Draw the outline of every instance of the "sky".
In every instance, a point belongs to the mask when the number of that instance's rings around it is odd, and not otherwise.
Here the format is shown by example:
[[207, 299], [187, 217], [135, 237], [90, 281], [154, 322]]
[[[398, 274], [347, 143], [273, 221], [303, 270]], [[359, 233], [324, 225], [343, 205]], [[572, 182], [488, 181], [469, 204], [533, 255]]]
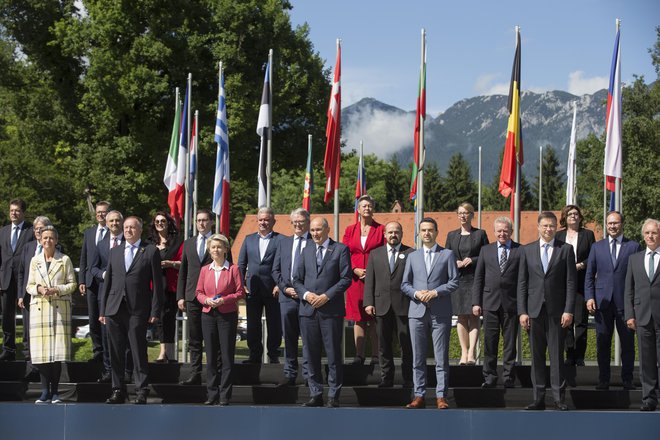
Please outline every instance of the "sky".
[[563, 90], [577, 95], [590, 94], [607, 87], [614, 44], [616, 17], [621, 19], [621, 66], [623, 83], [631, 82], [634, 74], [644, 76], [648, 82], [657, 79], [648, 50], [656, 41], [656, 26], [660, 26], [660, 0], [553, 0], [542, 2], [535, 0], [518, 1], [504, 0], [487, 1], [405, 0], [290, 0], [293, 8], [289, 15], [294, 26], [306, 23], [310, 26], [309, 38], [327, 66], [334, 69], [337, 37], [342, 39], [342, 108], [368, 96], [405, 110], [414, 110], [417, 96], [421, 51], [421, 29], [425, 27], [427, 35], [427, 112], [434, 117], [461, 99], [488, 94], [508, 94], [515, 44], [515, 25], [521, 27], [521, 89], [533, 91]]

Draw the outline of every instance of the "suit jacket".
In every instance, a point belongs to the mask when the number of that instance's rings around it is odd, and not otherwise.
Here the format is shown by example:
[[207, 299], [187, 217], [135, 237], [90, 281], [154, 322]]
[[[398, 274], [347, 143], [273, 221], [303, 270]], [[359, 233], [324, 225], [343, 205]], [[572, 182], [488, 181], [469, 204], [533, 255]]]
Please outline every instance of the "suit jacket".
[[479, 305], [483, 310], [496, 311], [501, 307], [510, 314], [517, 314], [517, 287], [520, 256], [520, 244], [512, 241], [510, 250], [504, 271], [500, 271], [498, 247], [499, 243], [495, 242], [482, 247], [476, 268], [472, 291], [472, 305]]
[[[589, 229], [580, 228], [578, 232], [578, 238], [575, 252], [576, 256], [576, 264], [584, 262], [586, 266], [589, 257], [592, 245], [595, 243], [595, 237], [593, 231]], [[577, 280], [576, 291], [579, 293], [584, 293], [585, 289], [585, 284], [586, 270], [577, 271]], [[557, 232], [555, 238], [566, 243], [566, 235], [567, 231], [565, 229]]]
[[648, 325], [652, 316], [656, 326], [660, 319], [660, 269], [655, 271], [653, 279], [649, 280], [644, 262], [644, 258], [647, 248], [642, 251], [629, 256], [625, 285], [625, 299], [624, 310], [625, 320], [635, 319], [638, 326], [643, 326]]
[[[294, 240], [294, 236], [281, 236], [277, 246], [274, 258], [272, 270], [272, 276], [274, 281], [281, 291], [278, 297], [280, 303], [285, 303], [292, 302], [299, 303], [300, 299], [294, 299], [284, 294], [286, 288], [293, 287], [292, 278], [292, 257]], [[309, 232], [302, 236], [307, 240], [311, 239]], [[309, 240], [304, 247], [314, 244]], [[297, 263], [302, 259], [299, 256]]]
[[197, 236], [193, 236], [184, 242], [180, 268], [179, 269], [179, 275], [177, 283], [177, 301], [183, 299], [187, 301], [196, 301], [196, 288], [200, 272], [202, 266], [210, 264], [213, 260], [206, 250], [202, 261], [200, 262], [197, 250]]
[[[92, 286], [95, 280], [91, 270], [97, 245], [96, 244], [96, 235], [98, 228], [98, 224], [85, 230], [83, 236], [83, 241], [81, 251], [78, 278], [79, 276], [79, 284], [85, 284], [88, 288]], [[107, 228], [106, 228], [104, 238], [111, 234]]]
[[[106, 272], [108, 264], [110, 252], [111, 251], [110, 244], [111, 233], [108, 231], [98, 245], [92, 249], [91, 262], [89, 265], [89, 270], [98, 286], [101, 287], [104, 282], [103, 274]], [[125, 239], [122, 234], [120, 242], [116, 247], [123, 247], [125, 244]]]
[[[469, 257], [472, 259], [472, 263], [467, 267], [459, 269], [461, 275], [474, 273], [478, 260], [481, 248], [488, 243], [488, 238], [486, 233], [484, 230], [476, 228], [472, 228], [469, 236], [470, 238], [470, 254], [462, 257]], [[459, 248], [461, 233], [461, 228], [448, 232], [446, 240], [446, 248], [454, 252], [456, 259], [459, 259]]]
[[203, 305], [202, 312], [207, 314], [212, 307], [204, 305], [207, 298], [213, 299], [217, 295], [221, 296], [224, 300], [223, 304], [217, 307], [216, 310], [221, 313], [228, 313], [238, 311], [237, 303], [245, 294], [240, 273], [236, 265], [230, 264], [227, 274], [222, 274], [216, 286], [214, 271], [210, 269], [210, 264], [202, 267], [196, 289], [196, 299]]
[[27, 284], [27, 291], [31, 296], [30, 305], [37, 302], [39, 295], [37, 291], [37, 286], [40, 285], [47, 287], [55, 287], [59, 289], [58, 299], [70, 300], [70, 296], [76, 289], [77, 285], [75, 273], [73, 266], [69, 257], [56, 250], [48, 268], [43, 253], [31, 259]]
[[13, 227], [12, 223], [0, 228], [0, 290], [4, 291], [9, 289], [12, 277], [17, 281], [20, 263], [20, 258], [24, 245], [29, 242], [34, 240], [34, 234], [31, 222], [24, 221], [20, 230], [20, 234], [14, 251], [12, 251], [11, 244], [11, 238]]
[[102, 298], [100, 309], [100, 316], [112, 316], [117, 313], [124, 298], [130, 315], [137, 316], [146, 320], [150, 317], [160, 317], [164, 297], [162, 281], [161, 260], [159, 252], [157, 248], [142, 241], [128, 270], [125, 269], [124, 256], [125, 246], [117, 246], [110, 250], [108, 266], [102, 292]]
[[623, 237], [618, 252], [616, 266], [613, 267], [611, 259], [611, 250], [608, 237], [593, 244], [588, 260], [585, 276], [585, 300], [594, 299], [598, 308], [603, 308], [614, 302], [618, 311], [624, 311], [624, 298], [625, 282], [629, 257], [635, 253], [641, 251], [641, 246], [636, 242]]
[[553, 252], [548, 265], [547, 273], [544, 273], [541, 260], [541, 248], [538, 240], [521, 247], [519, 268], [517, 306], [519, 315], [526, 314], [533, 319], [538, 318], [542, 307], [545, 303], [547, 315], [553, 318], [560, 319], [563, 313], [574, 313], [574, 309], [576, 290], [576, 273], [575, 258], [572, 246], [555, 238]]
[[275, 284], [272, 275], [272, 271], [276, 250], [281, 237], [279, 233], [273, 231], [271, 238], [264, 254], [263, 261], [260, 257], [259, 246], [259, 233], [247, 235], [240, 250], [238, 264], [241, 274], [244, 278], [248, 291], [248, 296], [259, 295], [270, 297]]
[[[427, 274], [424, 256], [425, 248], [418, 249], [409, 255], [406, 262], [401, 288], [402, 292], [410, 298], [409, 311], [409, 318], [422, 318], [429, 307], [432, 315], [452, 319], [452, 306], [450, 294], [458, 288], [458, 282], [459, 278], [455, 255], [451, 250], [445, 249], [436, 244], [432, 250], [436, 254], [429, 274]], [[425, 304], [415, 298], [415, 292], [422, 290], [436, 290], [439, 296]]]
[[386, 245], [377, 248], [372, 251], [370, 255], [366, 270], [364, 295], [364, 299], [363, 303], [364, 307], [371, 306], [375, 306], [377, 316], [385, 316], [391, 308], [396, 315], [403, 316], [407, 316], [409, 308], [410, 299], [402, 293], [401, 286], [407, 258], [414, 250], [407, 246], [401, 244], [398, 256], [395, 262], [394, 271], [390, 272], [388, 249]]
[[[312, 242], [307, 245], [302, 253], [300, 262], [297, 266], [293, 280], [293, 286], [301, 300], [299, 311], [300, 316], [312, 316], [316, 310], [321, 316], [343, 318], [345, 312], [344, 293], [351, 284], [352, 274], [352, 267], [348, 247], [331, 239], [319, 270], [317, 272], [316, 259], [316, 245]], [[317, 310], [302, 298], [307, 291], [328, 296], [329, 301]]]

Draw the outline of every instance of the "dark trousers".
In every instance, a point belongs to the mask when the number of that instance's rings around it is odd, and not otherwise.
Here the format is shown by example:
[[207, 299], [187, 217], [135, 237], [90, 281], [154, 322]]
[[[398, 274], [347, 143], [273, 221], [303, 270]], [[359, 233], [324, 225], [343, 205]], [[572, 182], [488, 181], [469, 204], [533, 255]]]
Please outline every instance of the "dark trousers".
[[250, 360], [257, 362], [261, 362], [261, 358], [264, 350], [262, 342], [262, 326], [261, 317], [265, 309], [267, 330], [268, 332], [266, 344], [268, 357], [273, 360], [279, 357], [279, 349], [282, 339], [282, 330], [281, 323], [280, 308], [278, 300], [271, 295], [264, 295], [257, 292], [252, 292], [252, 294], [246, 298], [247, 324], [247, 342], [250, 354], [249, 355]]
[[188, 326], [189, 346], [191, 370], [191, 374], [196, 375], [201, 375], [202, 369], [202, 351], [203, 337], [201, 316], [202, 314], [202, 305], [195, 299], [192, 301], [186, 301], [187, 321]]
[[175, 338], [176, 316], [178, 309], [176, 297], [176, 292], [166, 292], [164, 296], [165, 298], [160, 318], [157, 322], [157, 337], [161, 343], [174, 343]]
[[321, 361], [322, 355], [322, 347], [324, 347], [328, 362], [328, 382], [329, 388], [328, 397], [338, 399], [343, 383], [343, 364], [341, 343], [343, 327], [343, 317], [322, 317], [317, 311], [311, 316], [301, 316], [300, 318], [303, 340], [303, 353], [308, 369], [308, 384], [312, 398], [323, 394], [323, 377]]
[[49, 363], [37, 364], [35, 366], [39, 372], [42, 389], [42, 393], [44, 397], [51, 398], [53, 394], [59, 394], [59, 385], [62, 367], [62, 363], [58, 361]]
[[660, 358], [660, 323], [651, 316], [649, 323], [643, 326], [638, 324], [636, 329], [638, 341], [640, 373], [640, 377], [642, 385], [642, 402], [654, 407], [658, 405], [658, 388], [659, 384], [658, 361]]
[[130, 345], [134, 366], [134, 380], [136, 391], [143, 392], [148, 389], [148, 365], [146, 333], [148, 325], [148, 317], [129, 314], [127, 307], [123, 301], [116, 315], [106, 317], [106, 324], [110, 340], [112, 385], [113, 389], [125, 389], [123, 373], [126, 363], [126, 347]]
[[412, 347], [408, 324], [408, 317], [395, 314], [391, 307], [385, 315], [376, 317], [376, 329], [379, 340], [379, 359], [381, 371], [381, 382], [393, 384], [395, 371], [393, 349], [393, 334], [396, 333], [401, 348], [402, 370], [402, 375], [404, 382], [412, 382], [413, 378], [412, 373]]
[[568, 329], [565, 340], [566, 352], [566, 359], [573, 362], [578, 361], [584, 361], [587, 343], [588, 313], [583, 293], [576, 293], [575, 298], [575, 304], [573, 321], [573, 325]]
[[88, 309], [89, 323], [90, 335], [92, 343], [93, 358], [98, 358], [104, 355], [104, 350], [102, 328], [103, 327], [99, 321], [99, 305], [100, 303], [99, 286], [93, 285], [95, 286], [86, 287], [86, 297]]
[[[214, 309], [207, 313], [202, 313], [201, 320], [204, 343], [206, 353], [207, 391], [207, 400], [216, 400], [227, 401], [231, 398], [232, 388], [232, 371], [234, 363], [238, 317], [238, 312], [221, 313]], [[220, 365], [218, 362], [219, 352], [221, 359]], [[222, 371], [218, 375], [218, 370]]]
[[550, 379], [553, 397], [556, 402], [562, 402], [565, 384], [563, 380], [564, 361], [563, 356], [563, 351], [566, 329], [561, 327], [560, 317], [549, 317], [544, 304], [537, 318], [531, 319], [530, 341], [532, 356], [532, 381], [534, 389], [534, 401], [544, 400], [546, 383], [546, 348], [550, 358]]
[[599, 382], [610, 383], [611, 344], [615, 325], [621, 344], [621, 358], [622, 364], [621, 377], [623, 381], [632, 381], [633, 377], [635, 350], [634, 343], [634, 332], [627, 328], [624, 318], [624, 310], [617, 310], [615, 303], [611, 303], [603, 307], [597, 309], [595, 315], [596, 336], [597, 344], [597, 357], [599, 369]]
[[16, 322], [15, 322], [17, 298], [17, 287], [15, 277], [12, 275], [9, 288], [0, 294], [0, 302], [2, 310], [3, 350], [13, 353], [16, 351], [15, 335], [16, 331]]
[[[284, 343], [285, 347], [284, 351], [285, 355], [284, 372], [285, 377], [291, 379], [296, 379], [298, 372], [298, 343], [301, 333], [299, 311], [299, 302], [295, 301], [287, 301], [280, 304], [281, 317]], [[307, 365], [303, 358], [302, 372], [304, 378], [307, 378]]]
[[29, 326], [30, 304], [29, 304], [31, 297], [29, 294], [25, 294], [23, 298], [24, 299], [23, 308], [21, 311], [23, 327], [23, 354], [26, 361], [30, 361], [31, 358], [29, 348]]
[[498, 379], [497, 362], [500, 332], [502, 333], [503, 341], [503, 381], [513, 381], [515, 377], [514, 369], [517, 352], [518, 318], [515, 312], [511, 313], [506, 311], [501, 307], [497, 311], [483, 310], [484, 357], [483, 372], [484, 381], [492, 384], [496, 384]]

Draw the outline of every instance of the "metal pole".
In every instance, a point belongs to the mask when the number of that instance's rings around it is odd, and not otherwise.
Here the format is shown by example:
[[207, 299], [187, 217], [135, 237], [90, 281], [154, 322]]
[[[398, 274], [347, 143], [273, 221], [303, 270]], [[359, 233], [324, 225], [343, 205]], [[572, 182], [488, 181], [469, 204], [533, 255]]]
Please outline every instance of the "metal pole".
[[188, 149], [186, 156], [185, 182], [184, 187], [185, 194], [184, 199], [185, 206], [184, 211], [184, 239], [189, 238], [191, 233], [190, 216], [190, 137], [190, 113], [191, 95], [192, 93], [191, 88], [192, 76], [189, 72], [187, 83], [187, 114], [181, 116], [187, 118], [187, 133], [185, 134], [187, 141], [186, 145]]
[[269, 97], [268, 117], [269, 121], [268, 128], [267, 151], [267, 159], [266, 174], [267, 182], [266, 187], [267, 197], [266, 206], [271, 208], [271, 196], [272, 156], [272, 130], [273, 120], [272, 116], [273, 102], [273, 87], [274, 83], [273, 78], [273, 66], [272, 62], [273, 54], [273, 49], [270, 49], [268, 57], [269, 75], [270, 84], [269, 91], [270, 96]]
[[[197, 198], [198, 194], [198, 177], [199, 171], [198, 167], [199, 161], [199, 151], [198, 147], [199, 143], [199, 127], [198, 116], [199, 112], [196, 110], [194, 114], [195, 126], [195, 137], [194, 144], [196, 159], [194, 179], [193, 186], [193, 201], [192, 199], [193, 209], [191, 214], [191, 218], [195, 216], [198, 208]], [[195, 224], [194, 220], [192, 223]]]
[[[424, 123], [425, 119], [421, 111], [418, 117], [420, 118], [419, 123], [420, 127], [419, 136], [419, 156], [420, 154], [417, 180], [417, 205], [416, 210], [418, 223], [424, 216], [424, 166], [425, 158]], [[426, 49], [426, 33], [424, 27], [421, 30], [421, 52], [420, 73], [420, 83], [422, 79], [421, 75], [425, 75]], [[421, 238], [418, 234], [416, 238], [416, 245], [418, 249], [422, 246]]]
[[482, 148], [483, 147], [479, 146], [478, 153], [478, 228], [481, 229], [482, 225]]
[[538, 209], [539, 213], [542, 212], [542, 181], [543, 173], [542, 169], [543, 163], [543, 146], [540, 146], [539, 149], [540, 153], [539, 154], [539, 175], [538, 180], [539, 178], [538, 193]]

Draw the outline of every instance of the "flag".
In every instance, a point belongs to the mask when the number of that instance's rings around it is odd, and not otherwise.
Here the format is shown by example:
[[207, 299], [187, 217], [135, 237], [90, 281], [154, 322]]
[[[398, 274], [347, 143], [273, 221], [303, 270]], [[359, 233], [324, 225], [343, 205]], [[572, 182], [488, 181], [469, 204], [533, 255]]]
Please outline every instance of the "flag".
[[266, 169], [267, 161], [267, 147], [269, 132], [271, 126], [270, 115], [270, 80], [269, 76], [270, 68], [270, 61], [266, 66], [266, 70], [260, 109], [258, 118], [257, 129], [257, 133], [261, 138], [258, 174], [258, 207], [262, 207], [267, 205], [267, 191], [266, 187], [267, 181]]
[[566, 205], [576, 205], [576, 122], [577, 106], [574, 101], [574, 112], [569, 147], [568, 161], [567, 166], [567, 177], [566, 200]]
[[607, 179], [607, 189], [611, 191], [615, 191], [615, 179], [622, 179], [622, 155], [621, 110], [621, 88], [620, 65], [620, 49], [619, 45], [620, 37], [620, 30], [617, 29], [610, 75], [607, 104], [606, 135], [604, 169], [604, 174]]
[[418, 173], [422, 166], [422, 162], [425, 154], [425, 146], [424, 141], [421, 137], [422, 126], [424, 123], [426, 115], [426, 51], [424, 51], [424, 59], [420, 71], [417, 102], [416, 107], [416, 113], [414, 131], [414, 150], [410, 194], [410, 200], [415, 200], [417, 196], [417, 181]]
[[197, 130], [197, 118], [195, 117], [192, 122], [191, 136], [190, 143], [190, 151], [189, 174], [189, 193], [190, 199], [192, 202], [193, 198], [194, 184], [197, 167], [198, 134]]
[[516, 46], [509, 93], [508, 106], [509, 115], [507, 133], [500, 179], [499, 186], [499, 191], [504, 197], [508, 197], [512, 192], [515, 192], [516, 176], [516, 162], [521, 165], [524, 163], [523, 156], [523, 152], [522, 133], [520, 119], [520, 90], [521, 54], [520, 35], [518, 31], [516, 34]]
[[181, 108], [177, 93], [175, 108], [175, 115], [173, 124], [170, 144], [163, 181], [168, 190], [168, 203], [172, 217], [178, 221], [183, 217], [183, 191], [177, 192], [178, 162], [179, 140], [179, 130], [181, 115]]
[[230, 170], [228, 140], [228, 130], [224, 84], [224, 77], [221, 70], [219, 81], [219, 94], [214, 139], [217, 144], [217, 153], [214, 184], [214, 188], [212, 209], [214, 213], [220, 217], [219, 222], [219, 229], [221, 233], [227, 236], [229, 235], [230, 220], [229, 215], [230, 185]]
[[355, 205], [354, 203], [355, 221], [357, 222], [359, 219], [358, 206], [358, 202], [359, 198], [366, 194], [366, 182], [364, 162], [362, 153], [360, 155], [358, 167], [355, 192]]
[[302, 208], [311, 213], [311, 194], [313, 190], [313, 180], [312, 157], [312, 147], [311, 142], [308, 146], [308, 154], [306, 170], [305, 175], [303, 195], [302, 204]]
[[181, 128], [179, 134], [180, 138], [179, 143], [177, 166], [176, 195], [179, 213], [179, 218], [183, 218], [185, 214], [185, 199], [186, 177], [186, 173], [188, 150], [188, 115], [190, 90], [187, 86], [183, 109], [181, 116]]
[[337, 55], [332, 88], [327, 114], [328, 120], [326, 130], [326, 136], [327, 140], [324, 161], [324, 168], [326, 179], [324, 202], [329, 202], [333, 197], [335, 190], [339, 189], [340, 167], [341, 158], [340, 153], [341, 121], [341, 87], [340, 83], [341, 71], [341, 46], [338, 40], [337, 49]]

